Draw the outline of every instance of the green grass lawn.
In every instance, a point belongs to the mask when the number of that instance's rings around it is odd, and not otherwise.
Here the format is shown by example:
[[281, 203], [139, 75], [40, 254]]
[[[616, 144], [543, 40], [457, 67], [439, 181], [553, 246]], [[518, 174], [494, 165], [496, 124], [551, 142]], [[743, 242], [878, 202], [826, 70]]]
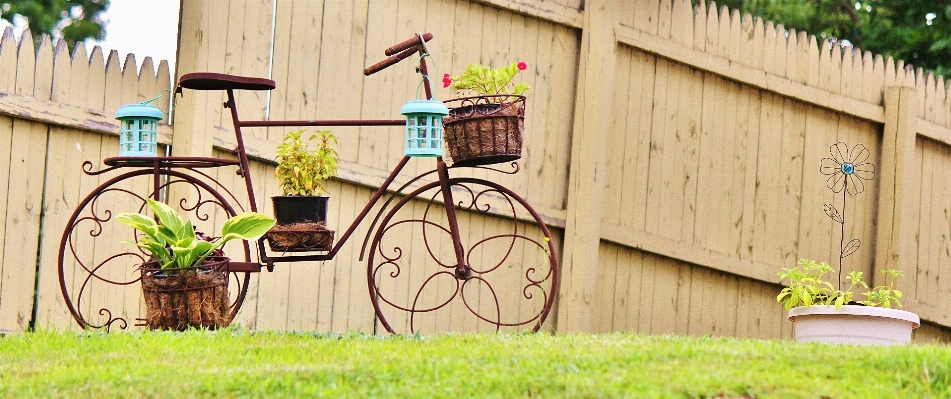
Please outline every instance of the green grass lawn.
[[814, 398], [951, 398], [951, 346], [858, 347], [740, 339], [613, 334], [603, 335], [440, 335], [429, 337], [385, 337], [285, 332], [251, 332], [234, 328], [221, 331], [118, 333], [30, 333], [0, 337], [0, 398], [44, 397], [122, 398], [149, 397], [246, 397], [461, 398], [478, 397], [501, 398], [536, 397], [571, 398], [633, 397]]

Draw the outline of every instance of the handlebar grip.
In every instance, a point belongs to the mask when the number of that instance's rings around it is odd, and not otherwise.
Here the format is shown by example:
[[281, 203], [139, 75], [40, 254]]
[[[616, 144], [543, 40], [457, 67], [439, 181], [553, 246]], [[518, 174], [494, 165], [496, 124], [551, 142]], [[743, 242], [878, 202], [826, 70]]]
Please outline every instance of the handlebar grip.
[[363, 75], [368, 76], [375, 73], [380, 71], [416, 53], [418, 49], [415, 47], [411, 47], [407, 49], [400, 53], [392, 56], [376, 64], [366, 68]]
[[431, 33], [425, 33], [421, 35], [423, 40], [421, 43], [417, 36], [402, 42], [387, 49], [384, 52], [386, 56], [391, 56], [409, 48], [429, 41], [434, 37]]

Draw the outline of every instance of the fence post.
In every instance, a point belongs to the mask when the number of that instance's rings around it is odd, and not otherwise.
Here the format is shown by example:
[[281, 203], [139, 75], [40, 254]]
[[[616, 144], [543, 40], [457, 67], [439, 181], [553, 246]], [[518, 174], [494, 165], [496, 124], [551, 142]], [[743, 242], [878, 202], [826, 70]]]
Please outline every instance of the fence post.
[[617, 51], [615, 32], [620, 9], [618, 0], [588, 0], [585, 6], [583, 30], [581, 36], [581, 48], [573, 127], [565, 236], [561, 284], [558, 290], [558, 307], [556, 327], [559, 332], [575, 332], [592, 330], [598, 309], [594, 304], [599, 277], [598, 264], [602, 218], [601, 208], [606, 176], [606, 152]]
[[[916, 270], [908, 270], [907, 260], [910, 252], [916, 248], [909, 224], [911, 203], [917, 196], [911, 193], [913, 183], [908, 176], [913, 167], [916, 139], [917, 102], [915, 88], [894, 86], [886, 88], [884, 103], [885, 115], [879, 184], [878, 226], [875, 259], [870, 282], [876, 285], [884, 283], [881, 271], [888, 268], [903, 270], [913, 276]], [[914, 298], [914, 295], [906, 295], [905, 298]]]
[[[173, 117], [175, 128], [172, 141], [173, 156], [195, 156], [208, 157], [212, 156], [212, 133], [208, 128], [213, 125], [204, 119], [209, 100], [218, 100], [219, 95], [212, 97], [206, 92], [187, 90], [175, 100], [176, 106]], [[203, 21], [209, 18], [205, 14], [215, 11], [207, 9], [209, 6], [205, 0], [183, 0], [181, 13], [176, 74], [173, 78], [173, 91], [177, 86], [177, 80], [183, 74], [207, 69], [200, 66], [203, 46], [207, 48], [210, 35], [207, 29], [227, 29], [219, 26], [211, 27], [204, 26]], [[213, 106], [220, 107], [221, 101], [214, 101]], [[217, 11], [227, 13], [226, 9]]]

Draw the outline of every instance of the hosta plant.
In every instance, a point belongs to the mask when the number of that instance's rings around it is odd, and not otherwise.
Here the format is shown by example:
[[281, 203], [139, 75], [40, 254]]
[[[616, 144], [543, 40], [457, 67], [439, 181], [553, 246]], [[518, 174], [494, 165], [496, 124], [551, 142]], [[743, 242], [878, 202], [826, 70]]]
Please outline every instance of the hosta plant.
[[186, 268], [199, 265], [210, 255], [229, 241], [237, 239], [244, 240], [254, 240], [266, 233], [275, 223], [274, 219], [256, 212], [244, 212], [229, 219], [223, 224], [220, 239], [213, 241], [204, 240], [197, 236], [191, 221], [183, 219], [175, 210], [163, 203], [147, 199], [147, 206], [153, 213], [156, 219], [142, 214], [124, 212], [117, 216], [117, 221], [132, 227], [141, 233], [133, 243], [150, 254], [162, 269]]
[[[337, 173], [339, 155], [334, 147], [338, 143], [336, 137], [329, 131], [318, 131], [304, 140], [304, 130], [288, 132], [285, 136], [283, 142], [278, 146], [276, 159], [278, 163], [275, 172], [284, 195], [292, 195], [307, 196], [323, 194], [326, 190], [325, 181]], [[311, 142], [317, 142], [313, 151], [309, 148]]]

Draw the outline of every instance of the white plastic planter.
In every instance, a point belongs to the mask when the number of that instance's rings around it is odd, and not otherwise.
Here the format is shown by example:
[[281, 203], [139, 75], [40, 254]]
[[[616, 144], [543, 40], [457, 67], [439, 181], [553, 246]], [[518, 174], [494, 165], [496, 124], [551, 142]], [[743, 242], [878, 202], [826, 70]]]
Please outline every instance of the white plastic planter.
[[916, 314], [902, 310], [858, 305], [844, 305], [838, 311], [834, 306], [815, 305], [806, 307], [797, 307], [790, 310], [787, 318], [793, 322], [795, 339], [800, 342], [819, 342], [864, 345], [890, 345], [911, 343], [912, 330], [920, 326], [920, 318]]

